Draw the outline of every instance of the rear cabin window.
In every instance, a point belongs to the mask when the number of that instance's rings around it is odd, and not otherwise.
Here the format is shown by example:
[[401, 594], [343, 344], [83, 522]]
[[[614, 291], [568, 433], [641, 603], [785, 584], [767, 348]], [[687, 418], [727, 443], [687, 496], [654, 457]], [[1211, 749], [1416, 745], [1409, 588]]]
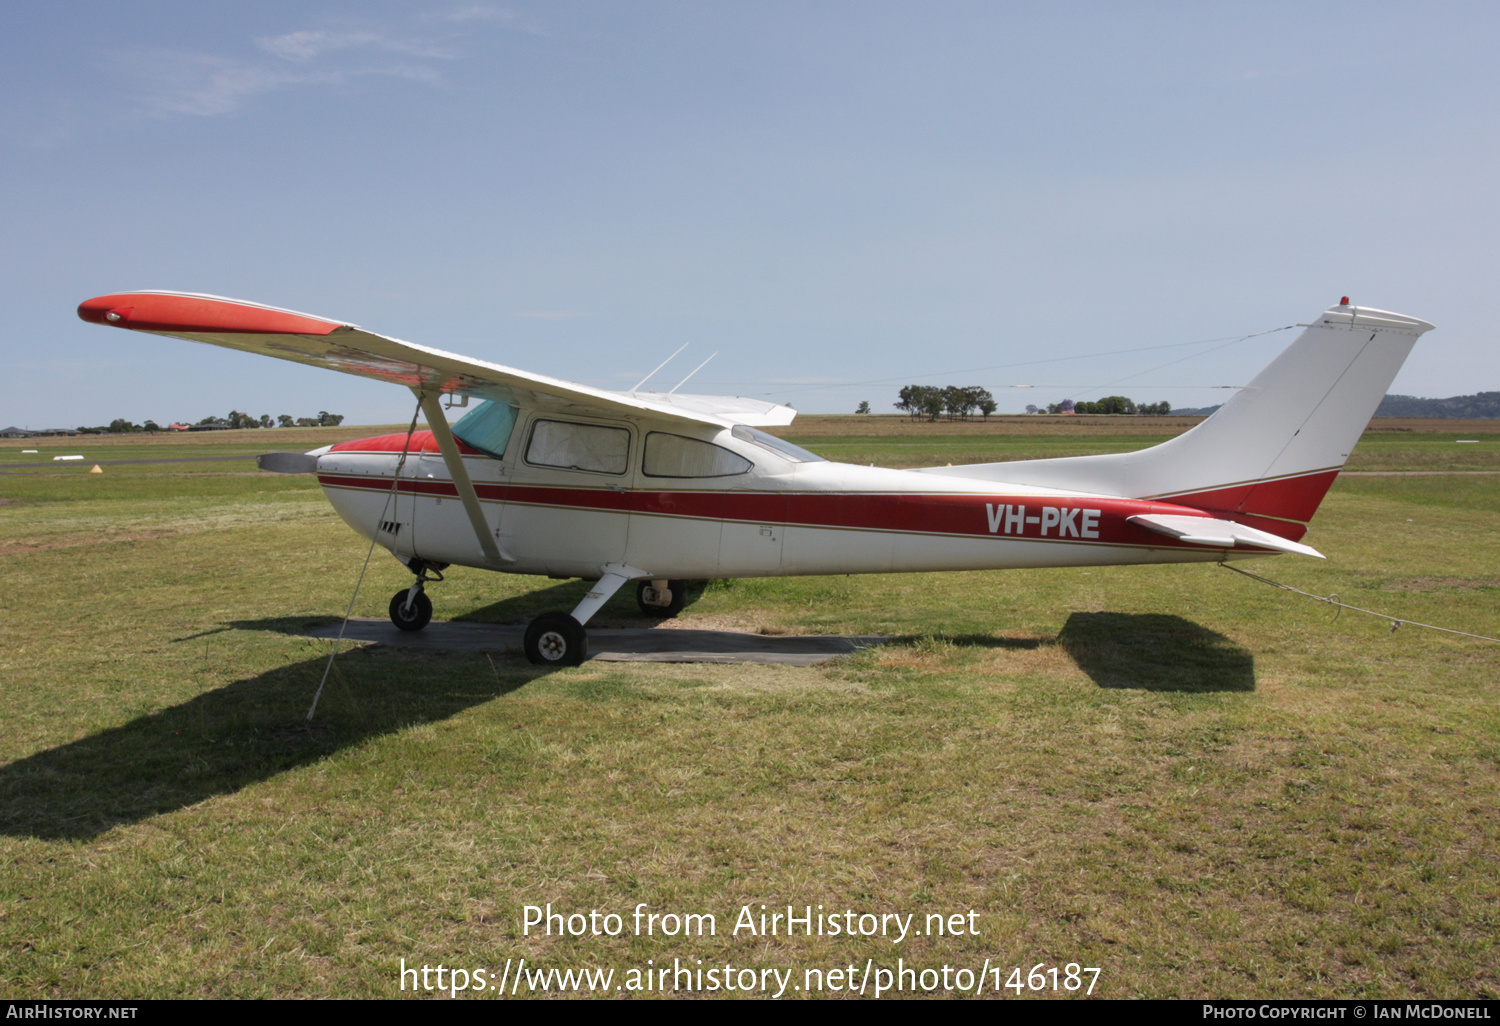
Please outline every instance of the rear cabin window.
[[754, 466], [749, 460], [727, 449], [701, 440], [660, 432], [652, 432], [647, 435], [642, 469], [645, 476], [673, 478], [701, 478], [735, 476], [746, 473]]
[[452, 425], [451, 433], [472, 448], [498, 459], [503, 458], [517, 418], [518, 407], [506, 403], [495, 401], [485, 401], [469, 412]]
[[531, 465], [610, 474], [624, 474], [628, 467], [630, 433], [626, 429], [597, 425], [545, 420], [534, 422], [525, 458]]

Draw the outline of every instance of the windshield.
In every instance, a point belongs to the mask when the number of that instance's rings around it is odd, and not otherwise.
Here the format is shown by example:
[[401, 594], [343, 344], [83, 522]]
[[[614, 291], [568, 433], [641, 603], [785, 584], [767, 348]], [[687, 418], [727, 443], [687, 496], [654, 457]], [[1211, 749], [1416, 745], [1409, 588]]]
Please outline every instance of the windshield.
[[450, 428], [453, 435], [472, 448], [498, 459], [502, 460], [517, 418], [517, 407], [499, 401], [485, 401], [458, 420]]

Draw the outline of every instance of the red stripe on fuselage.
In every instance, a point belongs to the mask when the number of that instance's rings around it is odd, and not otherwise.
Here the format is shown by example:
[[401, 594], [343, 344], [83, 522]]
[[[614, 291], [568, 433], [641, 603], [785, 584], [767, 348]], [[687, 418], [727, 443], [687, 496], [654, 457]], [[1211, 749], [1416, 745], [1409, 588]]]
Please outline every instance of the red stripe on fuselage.
[[[614, 513], [720, 520], [817, 528], [1104, 544], [1202, 549], [1128, 523], [1128, 517], [1145, 514], [1207, 517], [1201, 510], [1151, 500], [1099, 499], [958, 493], [855, 493], [743, 491], [617, 491], [593, 488], [476, 483], [476, 491], [481, 500]], [[391, 477], [321, 474], [318, 481], [326, 487], [389, 492]], [[448, 480], [402, 478], [399, 492], [457, 498], [457, 488]]]
[[[1311, 519], [1336, 478], [1339, 470], [1327, 470], [1295, 477], [1246, 483], [1219, 489], [1168, 496], [1171, 502], [1249, 524], [1240, 515], [1306, 522]], [[1285, 537], [1289, 524], [1277, 530], [1258, 522], [1253, 525]]]

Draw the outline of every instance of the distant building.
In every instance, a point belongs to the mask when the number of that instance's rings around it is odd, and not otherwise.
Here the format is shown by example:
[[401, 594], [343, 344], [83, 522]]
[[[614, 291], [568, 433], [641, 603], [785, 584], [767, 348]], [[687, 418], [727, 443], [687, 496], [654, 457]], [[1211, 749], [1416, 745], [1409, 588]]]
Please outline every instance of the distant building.
[[19, 428], [13, 426], [0, 431], [0, 437], [7, 438], [19, 438], [64, 436], [71, 437], [80, 434], [76, 429], [65, 428], [43, 429], [34, 430]]

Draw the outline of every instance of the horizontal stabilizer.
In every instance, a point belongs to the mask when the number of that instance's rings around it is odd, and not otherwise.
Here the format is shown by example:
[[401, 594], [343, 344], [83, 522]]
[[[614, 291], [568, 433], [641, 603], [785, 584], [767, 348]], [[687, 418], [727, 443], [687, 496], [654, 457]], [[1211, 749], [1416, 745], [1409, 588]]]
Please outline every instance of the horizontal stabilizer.
[[1185, 543], [1217, 548], [1244, 546], [1264, 548], [1322, 558], [1327, 558], [1311, 547], [1232, 521], [1202, 517], [1175, 515], [1138, 515], [1127, 518], [1130, 522]]

